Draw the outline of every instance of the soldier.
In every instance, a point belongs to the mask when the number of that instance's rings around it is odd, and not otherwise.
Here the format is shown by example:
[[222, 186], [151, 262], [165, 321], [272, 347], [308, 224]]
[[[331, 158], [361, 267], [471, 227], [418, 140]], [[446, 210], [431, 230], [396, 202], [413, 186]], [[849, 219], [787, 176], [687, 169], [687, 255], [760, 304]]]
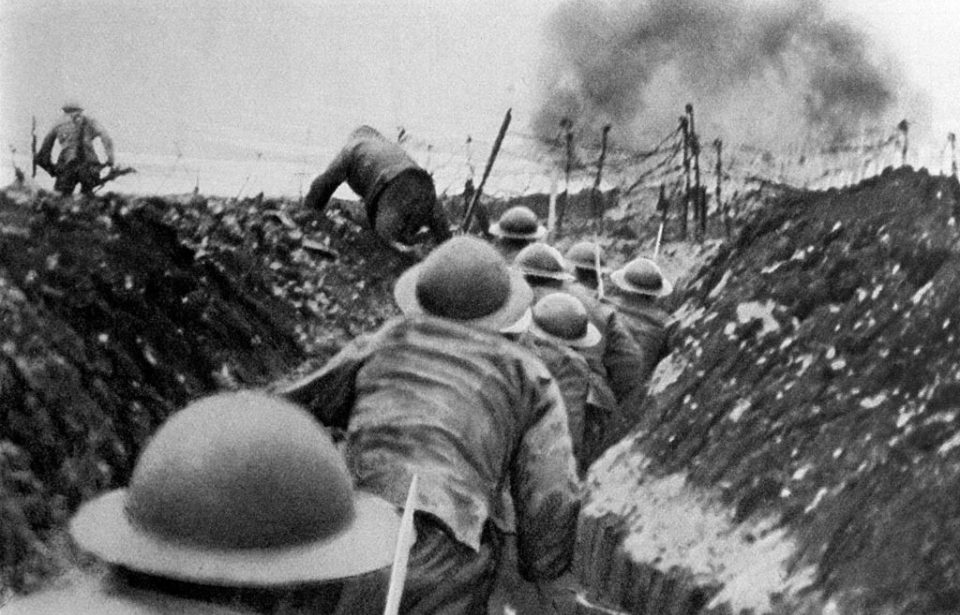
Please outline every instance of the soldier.
[[638, 408], [645, 392], [641, 375], [644, 368], [643, 353], [613, 308], [598, 300], [592, 291], [573, 281], [567, 271], [567, 261], [557, 250], [544, 244], [532, 244], [517, 255], [514, 266], [524, 274], [536, 297], [542, 298], [552, 293], [562, 291], [574, 296], [584, 305], [591, 321], [602, 334], [598, 344], [580, 350], [594, 375], [591, 402], [584, 429], [584, 452], [582, 456], [587, 466], [621, 436], [636, 422]]
[[606, 298], [615, 307], [645, 355], [645, 368], [642, 376], [645, 381], [649, 379], [657, 365], [667, 352], [667, 338], [666, 327], [668, 316], [667, 312], [657, 304], [656, 300], [670, 295], [674, 289], [672, 283], [663, 276], [662, 272], [655, 262], [647, 258], [639, 257], [610, 274], [614, 292]]
[[[518, 272], [512, 271], [492, 246], [473, 236], [459, 236], [445, 243], [401, 276], [395, 287], [395, 298], [403, 314], [371, 335], [354, 340], [317, 372], [279, 391], [313, 409], [321, 422], [346, 429], [345, 454], [356, 483], [401, 507], [412, 475], [419, 475], [419, 496], [415, 518], [416, 536], [401, 613], [484, 613], [500, 561], [504, 532], [509, 530], [501, 497], [509, 479], [516, 517], [520, 571], [529, 580], [556, 578], [570, 565], [579, 505], [579, 486], [565, 410], [558, 386], [543, 363], [499, 333], [529, 313], [531, 291]], [[315, 398], [338, 403], [313, 404]]]
[[[46, 135], [36, 156], [37, 165], [55, 178], [54, 189], [62, 194], [71, 195], [79, 183], [82, 194], [91, 194], [94, 188], [100, 184], [100, 173], [102, 168], [114, 165], [114, 147], [112, 139], [98, 121], [84, 114], [82, 105], [75, 101], [68, 101], [61, 107], [65, 115]], [[99, 137], [106, 156], [106, 163], [102, 164], [93, 143]], [[60, 151], [55, 165], [52, 156], [54, 144], [60, 144]]]
[[[573, 267], [576, 280], [581, 285], [594, 291], [598, 290], [600, 278], [606, 270], [602, 251], [596, 243], [588, 241], [582, 241], [574, 244], [566, 251], [565, 258]], [[598, 260], [600, 267], [598, 271], [597, 267]]]
[[494, 236], [496, 246], [508, 263], [512, 263], [515, 256], [525, 247], [544, 238], [548, 231], [539, 221], [536, 215], [530, 208], [523, 206], [515, 206], [506, 210], [494, 224], [490, 225], [489, 234]]
[[596, 409], [598, 399], [610, 400], [612, 395], [604, 379], [592, 371], [580, 351], [596, 346], [601, 340], [601, 333], [589, 319], [583, 303], [568, 293], [556, 292], [542, 298], [534, 305], [529, 333], [535, 353], [544, 361], [557, 381], [565, 402], [573, 445], [573, 449], [581, 477], [585, 474], [588, 464], [584, 449], [585, 416]]
[[377, 613], [383, 610], [400, 519], [394, 506], [372, 495], [354, 491], [345, 463], [329, 436], [304, 410], [285, 400], [261, 392], [243, 391], [213, 395], [196, 401], [166, 421], [140, 454], [129, 487], [112, 491], [84, 504], [70, 522], [70, 533], [80, 548], [101, 558], [110, 566], [109, 575], [61, 590], [36, 595], [3, 607], [4, 614], [120, 614], [163, 615], [177, 613]]
[[533, 291], [535, 303], [547, 295], [561, 290], [565, 282], [574, 281], [574, 276], [570, 273], [568, 265], [562, 254], [554, 247], [544, 243], [535, 243], [527, 246], [518, 253], [513, 262], [514, 268], [521, 272]]
[[408, 253], [420, 229], [426, 226], [438, 244], [452, 236], [446, 214], [437, 198], [432, 177], [409, 156], [399, 144], [389, 141], [370, 126], [361, 126], [352, 132], [347, 143], [325, 170], [314, 179], [304, 201], [306, 206], [318, 210], [323, 210], [336, 189], [344, 182], [363, 199], [370, 224], [384, 241], [393, 248]]

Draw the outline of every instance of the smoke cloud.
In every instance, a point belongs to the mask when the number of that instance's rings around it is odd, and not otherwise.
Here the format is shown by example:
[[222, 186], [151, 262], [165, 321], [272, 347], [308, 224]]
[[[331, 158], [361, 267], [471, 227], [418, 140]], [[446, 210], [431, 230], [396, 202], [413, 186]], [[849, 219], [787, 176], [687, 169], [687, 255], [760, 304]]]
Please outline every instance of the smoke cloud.
[[615, 0], [568, 0], [553, 13], [546, 26], [547, 56], [541, 75], [541, 102], [531, 126], [542, 140], [554, 141], [562, 119], [570, 119], [581, 135], [598, 135], [602, 124], [612, 124], [612, 137], [627, 143], [661, 135], [675, 127], [687, 101], [694, 104], [698, 130], [703, 135], [764, 146], [814, 138], [820, 141], [835, 142], [857, 136], [865, 129], [882, 121], [895, 109], [902, 86], [901, 72], [891, 60], [877, 57], [871, 43], [857, 28], [827, 16], [821, 0], [778, 2], [767, 0]]

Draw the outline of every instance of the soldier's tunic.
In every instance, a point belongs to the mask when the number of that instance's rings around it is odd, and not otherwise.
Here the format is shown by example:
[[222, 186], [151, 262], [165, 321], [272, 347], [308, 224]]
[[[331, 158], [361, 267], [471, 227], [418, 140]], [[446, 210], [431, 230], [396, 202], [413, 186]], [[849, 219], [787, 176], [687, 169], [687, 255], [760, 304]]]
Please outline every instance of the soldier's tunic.
[[601, 342], [593, 347], [583, 349], [583, 354], [592, 365], [600, 364], [606, 372], [609, 384], [618, 403], [622, 403], [636, 387], [643, 385], [642, 375], [644, 368], [644, 359], [642, 351], [633, 338], [614, 308], [598, 300], [592, 290], [574, 282], [564, 284], [562, 290], [572, 295], [581, 301], [585, 307], [591, 321], [600, 330], [602, 337]]
[[496, 333], [432, 317], [403, 317], [385, 324], [377, 333], [354, 340], [300, 387], [294, 399], [310, 408], [321, 422], [347, 430], [345, 457], [358, 486], [403, 507], [412, 474], [420, 476], [417, 518], [418, 539], [411, 553], [410, 571], [402, 607], [403, 613], [484, 613], [496, 573], [504, 531], [511, 529], [500, 498], [509, 481], [515, 511], [520, 570], [527, 579], [555, 578], [570, 565], [579, 505], [579, 489], [565, 409], [558, 385], [540, 360]]
[[388, 241], [411, 244], [417, 231], [424, 226], [428, 227], [438, 243], [450, 238], [451, 234], [446, 214], [437, 199], [432, 177], [423, 169], [396, 143], [389, 141], [370, 126], [361, 126], [351, 133], [347, 143], [323, 172], [314, 179], [304, 202], [307, 207], [322, 210], [338, 187], [345, 182], [364, 201], [368, 219], [379, 235]]
[[643, 353], [644, 365], [642, 372], [642, 378], [644, 382], [648, 381], [657, 365], [667, 353], [667, 322], [669, 317], [668, 313], [657, 305], [653, 300], [641, 297], [637, 298], [621, 294], [606, 296], [606, 301], [617, 310], [621, 320], [632, 335]]
[[646, 380], [647, 360], [642, 349], [636, 342], [620, 316], [613, 307], [597, 299], [593, 291], [575, 282], [564, 284], [563, 290], [581, 300], [587, 310], [588, 316], [602, 334], [601, 342], [595, 346], [581, 350], [594, 372], [605, 373], [608, 386], [616, 400], [605, 402], [603, 398], [588, 407], [596, 411], [587, 413], [584, 431], [584, 459], [588, 466], [610, 446], [624, 436], [640, 419], [640, 406], [646, 394]]

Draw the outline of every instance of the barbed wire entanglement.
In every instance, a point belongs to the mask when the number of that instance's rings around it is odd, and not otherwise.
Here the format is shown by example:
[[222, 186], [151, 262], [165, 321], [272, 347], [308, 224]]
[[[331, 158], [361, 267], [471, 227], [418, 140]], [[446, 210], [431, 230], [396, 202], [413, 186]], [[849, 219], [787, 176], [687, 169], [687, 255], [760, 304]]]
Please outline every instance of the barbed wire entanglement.
[[[729, 236], [742, 213], [744, 196], [768, 189], [822, 190], [855, 184], [888, 168], [911, 163], [908, 120], [886, 129], [862, 129], [845, 137], [834, 137], [826, 144], [822, 137], [809, 136], [804, 142], [779, 147], [776, 151], [698, 133], [693, 106], [687, 104], [675, 128], [665, 133], [648, 149], [608, 141], [609, 123], [590, 135], [574, 126], [568, 118], [561, 121], [553, 139], [513, 130], [504, 141], [483, 198], [503, 201], [540, 194], [556, 204], [556, 229], [561, 232], [566, 215], [597, 216], [601, 225], [604, 211], [613, 210], [614, 221], [645, 213], [660, 216], [662, 224], [677, 228], [667, 236], [677, 239], [689, 239], [704, 240], [709, 219], [716, 220], [720, 231]], [[447, 195], [459, 194], [476, 175], [474, 155], [479, 159], [494, 143], [474, 135], [467, 138], [469, 156], [433, 157], [429, 171], [438, 179], [438, 191]], [[956, 137], [951, 132], [939, 152], [940, 173], [957, 174]], [[452, 151], [456, 148], [410, 134], [404, 144], [415, 152], [428, 144], [436, 151]]]
[[[888, 168], [910, 163], [943, 174], [957, 175], [956, 135], [952, 132], [928, 151], [909, 144], [911, 121], [883, 128], [862, 128], [825, 141], [822, 135], [812, 135], [802, 141], [778, 145], [775, 150], [727, 139], [724, 135], [700, 134], [692, 105], [685, 105], [676, 124], [649, 138], [650, 145], [625, 141], [624, 130], [614, 139], [610, 124], [578, 126], [565, 117], [550, 136], [524, 131], [521, 119], [505, 134], [482, 195], [482, 203], [504, 203], [512, 199], [538, 197], [537, 203], [554, 204], [554, 223], [561, 228], [567, 216], [595, 218], [598, 226], [644, 215], [657, 216], [668, 227], [667, 240], [693, 238], [704, 239], [710, 219], [727, 235], [736, 227], [748, 195], [771, 189], [821, 190], [855, 184]], [[152, 194], [197, 192], [238, 198], [254, 194], [300, 198], [310, 181], [336, 153], [341, 143], [323, 139], [294, 122], [284, 126], [280, 134], [254, 135], [224, 124], [197, 123], [191, 126], [192, 140], [177, 140], [161, 154], [141, 154], [129, 159], [139, 172], [116, 183], [117, 190]], [[396, 126], [396, 137], [410, 154], [433, 175], [440, 196], [460, 198], [474, 190], [494, 145], [496, 134], [441, 132], [439, 126]], [[28, 148], [11, 146], [12, 167], [30, 167]]]

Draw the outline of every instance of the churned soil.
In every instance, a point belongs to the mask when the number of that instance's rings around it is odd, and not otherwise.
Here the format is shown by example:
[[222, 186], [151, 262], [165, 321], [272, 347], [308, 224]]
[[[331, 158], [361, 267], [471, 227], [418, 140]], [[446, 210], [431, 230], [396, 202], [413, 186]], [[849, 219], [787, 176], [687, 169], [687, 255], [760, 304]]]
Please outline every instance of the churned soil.
[[136, 198], [114, 195], [92, 198], [66, 198], [15, 185], [0, 192], [0, 312], [3, 324], [0, 357], [0, 528], [3, 547], [0, 585], [6, 591], [29, 591], [78, 562], [61, 530], [78, 504], [103, 490], [125, 485], [142, 446], [161, 421], [194, 397], [225, 388], [262, 385], [332, 355], [347, 340], [396, 313], [391, 294], [393, 280], [410, 262], [382, 249], [342, 208], [319, 214], [304, 211], [291, 202], [250, 199], [240, 201], [190, 195], [162, 198]]
[[[671, 327], [672, 353], [657, 368], [639, 427], [592, 467], [577, 571], [594, 603], [629, 612], [806, 613], [955, 613], [960, 600], [960, 314], [960, 186], [955, 178], [934, 176], [905, 166], [845, 189], [816, 192], [788, 191], [755, 211], [731, 241], [723, 245], [681, 294]], [[647, 586], [626, 592], [613, 578]], [[653, 591], [671, 594], [656, 600]]]

